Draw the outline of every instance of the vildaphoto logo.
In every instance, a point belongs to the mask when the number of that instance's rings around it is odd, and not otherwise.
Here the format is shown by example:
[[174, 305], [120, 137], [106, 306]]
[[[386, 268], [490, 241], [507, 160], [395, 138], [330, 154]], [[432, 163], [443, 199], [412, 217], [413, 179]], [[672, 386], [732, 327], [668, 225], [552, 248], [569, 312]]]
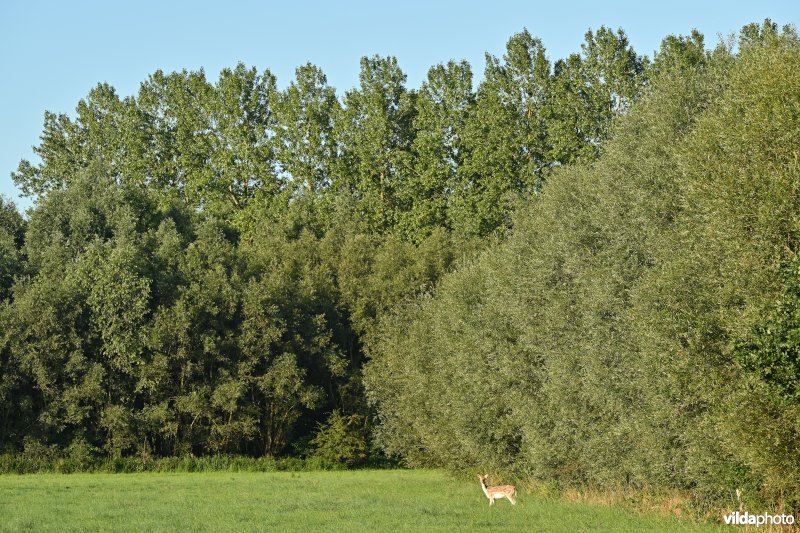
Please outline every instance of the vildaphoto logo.
[[792, 514], [786, 515], [771, 515], [767, 513], [759, 514], [751, 514], [747, 512], [741, 513], [737, 511], [724, 516], [724, 520], [727, 525], [754, 525], [758, 526], [767, 525], [793, 525], [795, 522], [795, 518]]

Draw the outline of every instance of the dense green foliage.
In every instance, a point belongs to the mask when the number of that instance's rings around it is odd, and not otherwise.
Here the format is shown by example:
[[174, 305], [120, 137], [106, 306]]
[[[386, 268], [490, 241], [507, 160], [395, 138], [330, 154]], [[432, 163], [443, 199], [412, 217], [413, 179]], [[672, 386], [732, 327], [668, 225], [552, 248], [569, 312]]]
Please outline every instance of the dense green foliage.
[[367, 390], [380, 415], [379, 437], [386, 449], [416, 465], [475, 466], [572, 484], [686, 488], [698, 496], [735, 505], [734, 489], [742, 488], [748, 503], [800, 506], [798, 472], [798, 258], [798, 147], [800, 143], [800, 43], [791, 28], [780, 32], [770, 23], [745, 28], [736, 53], [723, 46], [705, 53], [701, 36], [665, 39], [645, 96], [617, 121], [602, 156], [593, 163], [567, 166], [552, 173], [540, 197], [517, 212], [513, 236], [442, 279], [434, 295], [417, 299], [381, 319], [380, 336], [365, 370]]
[[202, 72], [153, 73], [134, 96], [123, 98], [103, 83], [78, 104], [75, 117], [47, 113], [35, 164], [23, 160], [13, 179], [37, 201], [24, 220], [9, 202], [0, 203], [0, 452], [71, 460], [180, 457], [231, 454], [255, 457], [312, 456], [323, 462], [357, 466], [383, 452], [414, 465], [485, 468], [570, 484], [680, 488], [719, 502], [741, 487], [749, 499], [800, 505], [798, 408], [800, 306], [797, 199], [800, 128], [800, 48], [793, 30], [766, 23], [744, 27], [738, 41], [707, 51], [701, 34], [667, 37], [652, 61], [633, 52], [623, 31], [589, 31], [579, 53], [551, 62], [541, 42], [526, 31], [512, 36], [502, 57], [487, 55], [484, 77], [474, 90], [471, 65], [454, 61], [432, 67], [419, 89], [409, 88], [395, 57], [363, 57], [357, 86], [340, 97], [313, 64], [298, 67], [295, 79], [281, 89], [272, 73], [239, 65], [210, 82]]
[[[78, 104], [74, 118], [46, 112], [37, 165], [23, 160], [13, 178], [38, 201], [25, 222], [8, 202], [0, 204], [0, 311], [0, 451], [63, 456], [154, 457], [217, 454], [267, 455], [308, 454], [353, 466], [379, 453], [372, 438], [372, 413], [366, 402], [361, 376], [366, 344], [376, 335], [379, 318], [410, 297], [429, 291], [457, 263], [507, 231], [514, 203], [540, 189], [553, 165], [595, 156], [609, 123], [642, 88], [644, 60], [631, 51], [624, 33], [603, 29], [588, 34], [583, 54], [570, 58], [574, 68], [589, 75], [585, 88], [557, 82], [540, 42], [525, 31], [510, 38], [505, 58], [487, 57], [486, 79], [473, 92], [471, 67], [465, 62], [433, 66], [420, 90], [408, 89], [395, 57], [363, 58], [358, 85], [339, 99], [318, 67], [303, 65], [285, 89], [279, 90], [274, 75], [241, 65], [223, 70], [215, 83], [202, 72], [153, 73], [135, 95], [121, 99], [110, 85], [98, 85]], [[592, 109], [590, 134], [561, 138], [574, 118], [561, 108], [565, 99]]]
[[729, 531], [721, 526], [697, 525], [670, 517], [644, 516], [625, 510], [557, 500], [540, 496], [520, 495], [516, 507], [503, 501], [490, 508], [477, 482], [456, 481], [439, 471], [418, 470], [362, 471], [342, 472], [240, 473], [227, 472], [182, 474], [58, 475], [0, 476], [0, 514], [3, 518], [0, 531], [136, 531], [190, 530], [203, 532], [308, 531], [354, 532], [369, 531], [491, 531], [542, 531], [572, 533], [578, 531]]

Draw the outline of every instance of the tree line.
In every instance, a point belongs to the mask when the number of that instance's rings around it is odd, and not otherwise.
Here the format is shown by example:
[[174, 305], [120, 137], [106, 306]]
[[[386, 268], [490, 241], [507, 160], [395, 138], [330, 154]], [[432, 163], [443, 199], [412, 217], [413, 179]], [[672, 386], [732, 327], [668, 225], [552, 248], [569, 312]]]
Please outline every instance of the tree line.
[[[74, 115], [46, 113], [36, 163], [23, 160], [12, 178], [36, 203], [24, 219], [8, 200], [0, 208], [0, 452], [153, 457], [219, 454], [262, 456], [312, 455], [352, 465], [384, 453], [413, 465], [492, 468], [572, 483], [621, 483], [686, 487], [718, 496], [736, 482], [770, 492], [796, 487], [781, 453], [798, 442], [789, 420], [796, 413], [793, 283], [794, 110], [796, 35], [769, 22], [743, 27], [738, 40], [707, 51], [701, 34], [667, 37], [652, 60], [633, 51], [623, 30], [589, 30], [579, 52], [551, 63], [543, 44], [526, 30], [509, 38], [503, 57], [487, 55], [483, 78], [475, 89], [472, 68], [464, 60], [435, 65], [419, 88], [409, 88], [395, 57], [364, 57], [357, 86], [339, 96], [318, 67], [304, 64], [284, 89], [270, 72], [238, 65], [210, 82], [202, 70], [151, 74], [135, 95], [121, 98], [109, 84], [100, 84], [79, 102]], [[760, 424], [750, 433], [739, 424], [746, 413]]]
[[461, 254], [481, 246], [482, 239], [506, 233], [513, 204], [537, 192], [555, 165], [596, 156], [611, 119], [642, 91], [646, 62], [632, 51], [624, 33], [603, 28], [587, 33], [583, 51], [551, 68], [541, 42], [525, 31], [510, 38], [504, 58], [487, 56], [485, 78], [474, 92], [471, 66], [453, 61], [432, 67], [420, 89], [408, 89], [395, 57], [363, 57], [358, 85], [340, 98], [317, 66], [302, 65], [289, 85], [279, 91], [274, 75], [239, 64], [210, 82], [202, 71], [151, 74], [135, 96], [120, 98], [108, 84], [100, 84], [78, 103], [74, 117], [46, 112], [36, 165], [23, 159], [13, 177], [19, 187], [38, 201], [24, 221], [9, 202], [3, 204], [2, 320], [0, 417], [0, 447], [15, 451], [36, 443], [118, 456], [229, 453], [257, 455], [290, 454], [345, 446], [355, 460], [370, 453], [370, 418], [361, 380], [365, 340], [376, 328], [376, 319], [409, 296], [428, 290]]

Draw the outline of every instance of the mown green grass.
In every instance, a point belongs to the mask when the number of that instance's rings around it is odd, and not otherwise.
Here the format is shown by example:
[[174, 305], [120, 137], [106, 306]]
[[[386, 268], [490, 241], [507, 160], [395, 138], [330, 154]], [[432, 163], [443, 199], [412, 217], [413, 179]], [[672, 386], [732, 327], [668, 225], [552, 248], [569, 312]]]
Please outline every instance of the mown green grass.
[[477, 484], [454, 480], [437, 471], [381, 471], [160, 474], [48, 474], [0, 476], [0, 531], [275, 531], [459, 531], [478, 530], [527, 531], [715, 531], [721, 528], [697, 525], [671, 518], [637, 515], [617, 508], [594, 506], [549, 499], [520, 493], [516, 507], [503, 500], [491, 508]]

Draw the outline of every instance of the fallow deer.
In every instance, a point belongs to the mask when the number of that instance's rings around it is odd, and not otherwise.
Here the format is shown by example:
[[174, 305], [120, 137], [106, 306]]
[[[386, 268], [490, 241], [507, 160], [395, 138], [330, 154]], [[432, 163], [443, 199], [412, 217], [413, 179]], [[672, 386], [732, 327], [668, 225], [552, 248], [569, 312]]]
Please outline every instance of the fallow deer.
[[513, 506], [516, 504], [515, 498], [516, 494], [516, 488], [512, 485], [494, 486], [488, 487], [485, 480], [488, 478], [488, 475], [478, 475], [483, 492], [489, 500], [490, 505], [494, 504], [495, 499], [507, 498]]

